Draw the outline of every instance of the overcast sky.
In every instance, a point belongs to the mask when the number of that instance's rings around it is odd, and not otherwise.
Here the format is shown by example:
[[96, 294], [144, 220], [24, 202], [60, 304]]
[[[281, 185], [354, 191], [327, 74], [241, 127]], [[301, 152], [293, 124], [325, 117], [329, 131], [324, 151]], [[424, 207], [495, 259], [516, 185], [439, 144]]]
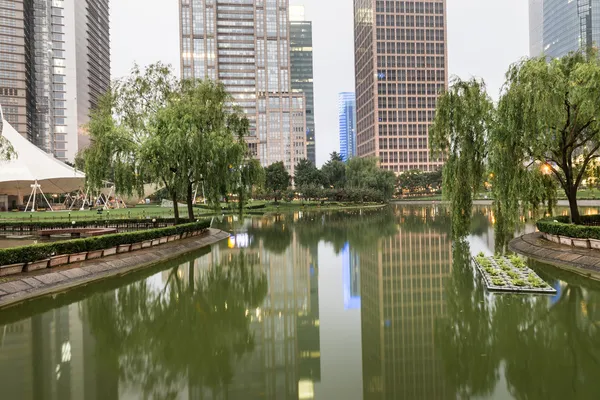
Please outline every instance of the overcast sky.
[[[486, 81], [490, 95], [495, 99], [504, 81], [504, 73], [510, 64], [528, 55], [528, 2], [523, 0], [447, 0], [448, 28], [449, 73], [466, 79], [472, 76], [481, 77]], [[290, 0], [291, 5], [304, 4], [306, 8], [306, 18], [313, 21], [314, 72], [317, 161], [319, 165], [326, 161], [330, 152], [339, 150], [337, 114], [337, 93], [345, 91], [354, 91], [353, 24], [353, 0]], [[112, 74], [114, 78], [126, 75], [134, 63], [146, 65], [160, 60], [173, 65], [175, 73], [179, 74], [178, 0], [117, 0], [111, 2], [111, 22]]]

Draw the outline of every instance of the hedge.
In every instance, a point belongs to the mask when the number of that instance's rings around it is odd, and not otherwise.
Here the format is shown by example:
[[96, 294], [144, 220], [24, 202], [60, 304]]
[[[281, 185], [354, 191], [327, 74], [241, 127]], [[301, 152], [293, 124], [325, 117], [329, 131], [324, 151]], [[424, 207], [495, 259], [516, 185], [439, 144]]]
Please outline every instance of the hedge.
[[[147, 224], [152, 224], [154, 223], [152, 219], [135, 219], [120, 219], [106, 220], [102, 219], [94, 220], [81, 220], [73, 222], [71, 221], [29, 221], [25, 220], [21, 221], [0, 221], [0, 228], [5, 227], [31, 227], [43, 229], [79, 228], [92, 227], [104, 227], [117, 225], [138, 224], [144, 223]], [[175, 224], [174, 218], [155, 218], [155, 223]], [[186, 222], [186, 219], [180, 219], [180, 222]]]
[[120, 233], [88, 238], [31, 245], [4, 249], [0, 249], [0, 266], [7, 265], [33, 262], [45, 259], [57, 255], [73, 254], [105, 249], [114, 247], [121, 245], [132, 244], [167, 236], [208, 229], [210, 226], [210, 219], [196, 222], [169, 227], [140, 231]]
[[600, 240], [600, 226], [586, 225], [587, 224], [595, 224], [600, 223], [600, 216], [596, 215], [591, 216], [582, 216], [581, 218], [583, 225], [577, 225], [570, 223], [570, 218], [566, 216], [549, 217], [537, 221], [536, 225], [539, 231], [545, 233], [573, 238], [590, 239], [595, 239]]

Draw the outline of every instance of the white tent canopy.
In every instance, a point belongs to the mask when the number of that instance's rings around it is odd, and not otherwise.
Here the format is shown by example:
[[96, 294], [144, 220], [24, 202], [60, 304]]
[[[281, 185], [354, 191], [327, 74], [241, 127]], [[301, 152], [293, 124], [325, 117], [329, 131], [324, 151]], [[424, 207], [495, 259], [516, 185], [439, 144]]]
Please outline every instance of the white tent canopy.
[[68, 193], [82, 189], [85, 182], [85, 175], [79, 172], [40, 149], [17, 132], [3, 117], [0, 109], [0, 116], [2, 116], [2, 136], [11, 143], [17, 156], [9, 161], [0, 161], [0, 195], [26, 196], [30, 193], [33, 185], [37, 182], [43, 192], [61, 194]]

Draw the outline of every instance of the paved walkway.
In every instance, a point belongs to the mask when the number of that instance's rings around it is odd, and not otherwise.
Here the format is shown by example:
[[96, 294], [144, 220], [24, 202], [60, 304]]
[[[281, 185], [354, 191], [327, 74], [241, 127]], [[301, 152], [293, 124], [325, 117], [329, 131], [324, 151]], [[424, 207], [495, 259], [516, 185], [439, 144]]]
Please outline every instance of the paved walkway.
[[211, 228], [204, 235], [164, 244], [157, 247], [151, 248], [70, 265], [65, 268], [49, 269], [32, 273], [23, 273], [6, 282], [0, 284], [0, 308], [33, 298], [56, 293], [110, 277], [121, 275], [153, 265], [185, 254], [215, 243], [230, 236], [227, 232]]
[[596, 279], [600, 279], [600, 250], [576, 248], [551, 242], [543, 238], [541, 232], [536, 232], [521, 236], [512, 240], [509, 244], [509, 250], [519, 253], [536, 260], [558, 266], [572, 271], [582, 275], [589, 276]]

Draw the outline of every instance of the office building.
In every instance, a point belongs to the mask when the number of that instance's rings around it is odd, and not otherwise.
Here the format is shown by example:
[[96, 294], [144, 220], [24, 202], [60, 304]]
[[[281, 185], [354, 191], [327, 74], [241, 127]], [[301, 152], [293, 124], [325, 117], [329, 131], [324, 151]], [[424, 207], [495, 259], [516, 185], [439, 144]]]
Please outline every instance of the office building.
[[344, 92], [339, 94], [338, 99], [339, 134], [340, 146], [340, 154], [343, 160], [345, 161], [357, 155], [356, 148], [356, 105], [355, 94], [350, 92]]
[[357, 111], [357, 153], [358, 157], [375, 156], [379, 158], [381, 167], [398, 173], [414, 169], [429, 171], [439, 168], [443, 160], [435, 158], [429, 153], [428, 130], [434, 116], [438, 94], [447, 87], [446, 4], [446, 0], [413, 1], [385, 1], [355, 0], [354, 5], [356, 97]]
[[543, 0], [529, 0], [529, 53], [530, 57], [535, 57], [542, 54], [543, 46]]
[[448, 280], [452, 271], [452, 242], [449, 234], [431, 224], [436, 217], [427, 210], [405, 209], [397, 212], [398, 221], [408, 217], [420, 219], [418, 225], [403, 224], [396, 234], [381, 238], [373, 252], [377, 257], [367, 254], [360, 254], [361, 321], [362, 331], [363, 383], [365, 400], [402, 399], [446, 399], [454, 397], [447, 385], [443, 355], [438, 334], [438, 322], [447, 315], [446, 293]]
[[85, 141], [80, 145], [81, 128], [89, 119], [89, 113], [100, 97], [110, 86], [109, 0], [64, 1], [60, 0], [8, 0], [0, 2], [0, 62], [0, 102], [3, 106], [5, 118], [22, 134], [39, 147], [64, 161], [73, 161]]
[[315, 142], [314, 92], [313, 75], [312, 21], [305, 21], [304, 6], [290, 6], [290, 30], [291, 86], [293, 91], [304, 93], [305, 97], [306, 135], [307, 159], [316, 165]]
[[288, 171], [293, 175], [295, 163], [306, 157], [306, 141], [305, 98], [303, 93], [293, 93], [291, 89], [289, 0], [242, 0], [227, 3], [211, 0], [180, 0], [181, 66], [182, 77], [189, 79], [213, 79], [222, 82], [237, 104], [246, 114], [251, 122], [250, 134], [247, 140], [251, 154], [260, 160], [263, 167], [282, 160]]
[[530, 56], [538, 56], [543, 54], [550, 58], [562, 57], [568, 53], [597, 46], [600, 41], [600, 0], [530, 0]]

